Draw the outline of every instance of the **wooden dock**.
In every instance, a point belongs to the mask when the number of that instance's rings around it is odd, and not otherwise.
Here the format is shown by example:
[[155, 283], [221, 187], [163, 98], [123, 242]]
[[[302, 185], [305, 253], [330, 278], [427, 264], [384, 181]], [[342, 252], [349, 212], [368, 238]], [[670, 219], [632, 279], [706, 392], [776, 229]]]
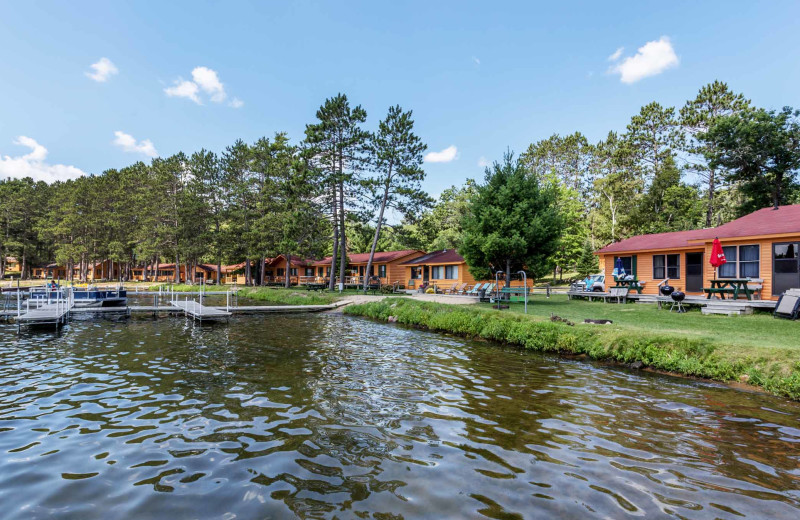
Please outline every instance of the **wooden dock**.
[[170, 302], [172, 306], [182, 310], [186, 316], [191, 317], [200, 321], [215, 320], [226, 319], [231, 316], [231, 312], [216, 307], [206, 306], [191, 300], [175, 300]]

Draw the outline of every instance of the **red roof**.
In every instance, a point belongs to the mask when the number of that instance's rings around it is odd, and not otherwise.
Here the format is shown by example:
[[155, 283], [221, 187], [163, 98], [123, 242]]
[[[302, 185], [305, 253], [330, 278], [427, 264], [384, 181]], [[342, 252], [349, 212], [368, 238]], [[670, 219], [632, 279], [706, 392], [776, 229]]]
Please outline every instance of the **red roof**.
[[730, 238], [759, 235], [786, 234], [800, 234], [800, 204], [779, 207], [779, 209], [768, 208], [762, 209], [716, 228], [714, 234], [720, 238]]
[[465, 262], [464, 258], [453, 249], [447, 249], [428, 253], [423, 256], [404, 263], [401, 265], [414, 265], [459, 263], [463, 263]]
[[772, 208], [762, 209], [716, 228], [634, 236], [609, 245], [597, 251], [598, 255], [618, 252], [678, 249], [699, 246], [703, 242], [710, 241], [717, 236], [721, 239], [751, 236], [794, 233], [800, 235], [800, 205], [781, 206], [777, 211]]
[[[422, 253], [422, 251], [414, 250], [398, 250], [400, 251], [375, 252], [373, 259], [373, 263], [385, 263], [397, 260], [416, 253]], [[369, 253], [356, 253], [354, 254], [348, 254], [349, 264], [366, 264], [369, 259]], [[330, 265], [331, 261], [331, 257], [329, 256], [314, 263], [317, 266], [323, 266]]]

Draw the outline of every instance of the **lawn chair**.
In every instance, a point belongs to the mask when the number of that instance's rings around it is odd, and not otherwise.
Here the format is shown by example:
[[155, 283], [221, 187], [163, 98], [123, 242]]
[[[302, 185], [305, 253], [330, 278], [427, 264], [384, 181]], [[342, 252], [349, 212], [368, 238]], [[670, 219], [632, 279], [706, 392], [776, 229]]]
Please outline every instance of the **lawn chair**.
[[800, 314], [800, 289], [789, 289], [780, 296], [773, 314], [774, 317], [796, 320]]
[[478, 283], [470, 290], [466, 292], [467, 295], [472, 296], [478, 296], [481, 288], [485, 285], [488, 285], [488, 283]]
[[456, 281], [451, 287], [443, 289], [442, 292], [445, 294], [450, 294], [454, 292], [458, 284]]
[[466, 283], [462, 283], [454, 286], [454, 287], [450, 292], [450, 294], [461, 294], [467, 285]]
[[[492, 296], [491, 296], [493, 292], [496, 285], [495, 283], [487, 283], [481, 290], [482, 293], [484, 293], [481, 299], [482, 302], [489, 301], [491, 300]], [[480, 292], [479, 295], [480, 297]]]

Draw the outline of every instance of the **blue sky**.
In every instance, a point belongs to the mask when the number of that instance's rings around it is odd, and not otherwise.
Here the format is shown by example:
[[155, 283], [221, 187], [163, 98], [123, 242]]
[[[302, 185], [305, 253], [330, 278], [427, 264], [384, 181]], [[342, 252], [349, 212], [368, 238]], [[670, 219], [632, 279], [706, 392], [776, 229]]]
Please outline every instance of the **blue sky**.
[[[434, 194], [469, 177], [482, 177], [481, 161], [498, 159], [507, 148], [520, 152], [532, 142], [555, 133], [583, 132], [592, 142], [603, 138], [609, 130], [623, 130], [631, 115], [650, 100], [679, 106], [703, 85], [719, 78], [763, 107], [800, 106], [800, 2], [586, 2], [192, 2], [0, 2], [0, 175], [30, 174], [51, 179], [118, 168], [155, 154], [166, 155], [205, 148], [219, 152], [239, 137], [249, 142], [281, 130], [297, 141], [325, 98], [343, 92], [367, 110], [370, 130], [393, 103], [414, 111], [417, 132], [443, 162], [426, 162], [426, 188]], [[608, 60], [621, 47], [617, 60]]]

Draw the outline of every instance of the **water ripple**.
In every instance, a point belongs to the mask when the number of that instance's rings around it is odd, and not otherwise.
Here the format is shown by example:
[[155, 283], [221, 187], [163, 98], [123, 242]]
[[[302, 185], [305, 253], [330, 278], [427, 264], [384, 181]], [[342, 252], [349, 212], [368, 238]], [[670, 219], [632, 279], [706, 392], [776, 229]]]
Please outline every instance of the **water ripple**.
[[0, 494], [4, 518], [103, 518], [114, 517], [191, 518], [537, 518], [560, 517], [589, 518], [798, 518], [800, 507], [800, 406], [771, 397], [738, 391], [716, 385], [531, 354], [512, 349], [340, 316], [235, 317], [228, 326], [197, 326], [181, 319], [77, 320], [60, 334], [42, 332], [18, 335], [13, 328], [0, 329]]

